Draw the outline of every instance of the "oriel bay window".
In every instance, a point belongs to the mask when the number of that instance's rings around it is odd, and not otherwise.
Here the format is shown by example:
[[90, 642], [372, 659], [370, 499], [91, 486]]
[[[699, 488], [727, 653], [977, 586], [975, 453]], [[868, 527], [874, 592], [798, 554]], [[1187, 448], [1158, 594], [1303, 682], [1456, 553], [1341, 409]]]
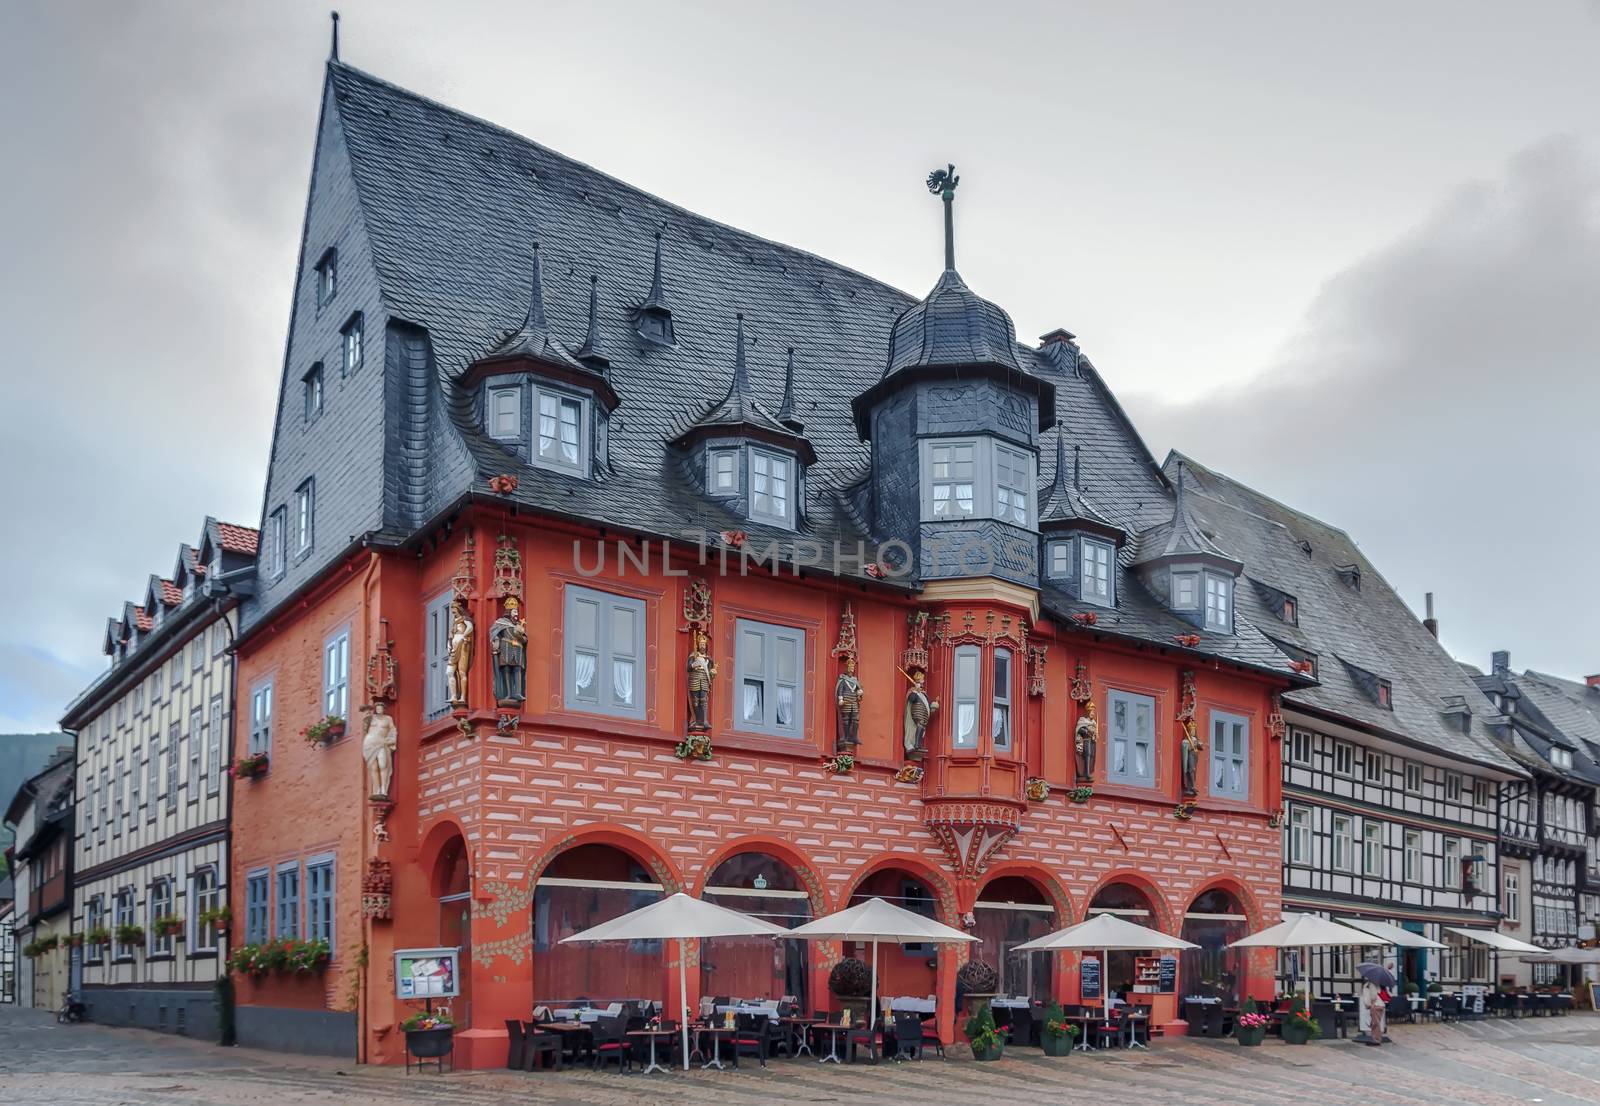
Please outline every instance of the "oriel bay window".
[[997, 751], [1008, 751], [1012, 748], [1011, 713], [1012, 653], [1006, 648], [996, 648], [994, 656], [994, 682], [992, 694], [992, 736], [994, 747]]
[[736, 622], [736, 674], [735, 729], [783, 737], [798, 737], [803, 731], [802, 666], [804, 662], [805, 634], [803, 630], [740, 619]]
[[535, 427], [534, 458], [536, 464], [587, 475], [585, 400], [541, 386], [535, 388], [537, 418]]
[[643, 601], [569, 584], [565, 593], [565, 705], [570, 709], [639, 718], [644, 714], [643, 670], [645, 614]]
[[976, 749], [978, 745], [979, 667], [980, 653], [978, 646], [966, 645], [955, 649], [954, 680], [955, 711], [951, 742], [953, 749]]
[[992, 518], [1025, 527], [1033, 524], [1036, 461], [1032, 453], [986, 437], [924, 441], [921, 448], [923, 521], [943, 521], [967, 518]]

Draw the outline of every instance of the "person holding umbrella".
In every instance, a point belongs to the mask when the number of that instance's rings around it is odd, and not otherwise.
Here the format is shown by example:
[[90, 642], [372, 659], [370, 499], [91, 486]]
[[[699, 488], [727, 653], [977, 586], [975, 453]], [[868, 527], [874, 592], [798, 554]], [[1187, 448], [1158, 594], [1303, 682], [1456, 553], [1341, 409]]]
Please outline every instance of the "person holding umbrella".
[[1357, 965], [1357, 973], [1363, 981], [1358, 1001], [1360, 1005], [1359, 1015], [1363, 1024], [1363, 1033], [1357, 1039], [1374, 1046], [1391, 1041], [1386, 1032], [1386, 1013], [1391, 990], [1396, 984], [1395, 976], [1385, 967], [1376, 963], [1364, 962]]

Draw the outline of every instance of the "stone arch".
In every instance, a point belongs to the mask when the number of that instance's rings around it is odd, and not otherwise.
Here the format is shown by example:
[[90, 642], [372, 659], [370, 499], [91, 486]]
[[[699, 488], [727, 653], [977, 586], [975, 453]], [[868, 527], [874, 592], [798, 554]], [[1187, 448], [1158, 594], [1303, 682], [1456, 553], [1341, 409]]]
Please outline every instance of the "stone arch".
[[990, 866], [979, 884], [978, 895], [990, 882], [1003, 877], [1022, 877], [1036, 884], [1049, 902], [1055, 906], [1057, 913], [1057, 928], [1062, 928], [1081, 918], [1073, 903], [1070, 894], [1051, 870], [1042, 864], [1023, 860], [1010, 860]]
[[885, 853], [858, 869], [842, 888], [834, 909], [844, 909], [862, 884], [874, 874], [889, 868], [901, 868], [926, 881], [934, 892], [938, 907], [938, 920], [949, 926], [960, 926], [954, 886], [942, 870], [916, 854], [896, 853]]
[[1265, 922], [1258, 899], [1248, 885], [1231, 875], [1220, 874], [1202, 881], [1188, 894], [1185, 903], [1185, 912], [1199, 897], [1212, 890], [1223, 890], [1233, 895], [1244, 910], [1248, 931], [1253, 932], [1265, 927]]
[[756, 834], [738, 838], [723, 845], [710, 855], [693, 881], [693, 892], [702, 895], [711, 876], [723, 862], [738, 854], [753, 852], [770, 854], [791, 867], [807, 890], [810, 906], [814, 917], [819, 917], [829, 912], [826, 888], [811, 861], [789, 843], [777, 837], [764, 834]]
[[429, 894], [435, 898], [440, 897], [443, 874], [440, 869], [440, 861], [448, 847], [458, 841], [466, 852], [469, 871], [475, 880], [477, 873], [477, 866], [470, 850], [465, 829], [455, 818], [446, 816], [433, 824], [424, 836], [418, 848], [417, 860], [418, 866], [428, 880]]
[[1147, 898], [1155, 915], [1151, 920], [1151, 927], [1171, 935], [1175, 935], [1175, 916], [1169, 903], [1156, 884], [1140, 871], [1133, 869], [1118, 869], [1105, 874], [1086, 897], [1084, 903], [1084, 914], [1086, 918], [1097, 896], [1108, 887], [1120, 883], [1127, 884], [1136, 888]]
[[558, 839], [537, 859], [528, 872], [527, 885], [531, 892], [542, 874], [556, 858], [566, 851], [582, 845], [605, 844], [618, 848], [652, 872], [667, 896], [685, 888], [685, 881], [676, 866], [647, 836], [626, 826], [607, 823], [597, 823], [576, 830]]

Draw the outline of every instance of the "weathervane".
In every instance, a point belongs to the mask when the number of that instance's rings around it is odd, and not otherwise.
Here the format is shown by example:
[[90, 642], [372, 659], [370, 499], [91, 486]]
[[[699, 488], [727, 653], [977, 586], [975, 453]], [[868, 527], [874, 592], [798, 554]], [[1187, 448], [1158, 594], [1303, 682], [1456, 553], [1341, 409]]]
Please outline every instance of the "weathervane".
[[945, 269], [954, 271], [953, 216], [953, 199], [960, 179], [955, 173], [953, 164], [949, 164], [945, 170], [935, 170], [928, 175], [926, 185], [930, 193], [941, 197], [944, 205], [945, 239]]

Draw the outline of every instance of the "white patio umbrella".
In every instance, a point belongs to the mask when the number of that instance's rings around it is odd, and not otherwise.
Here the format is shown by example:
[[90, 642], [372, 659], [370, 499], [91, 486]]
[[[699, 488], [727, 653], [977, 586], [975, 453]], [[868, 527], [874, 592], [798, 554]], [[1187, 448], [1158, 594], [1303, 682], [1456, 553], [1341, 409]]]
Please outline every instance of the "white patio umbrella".
[[688, 941], [709, 937], [758, 936], [783, 937], [792, 933], [773, 924], [683, 893], [678, 892], [657, 902], [563, 939], [560, 943], [590, 943], [639, 940], [678, 940], [680, 956], [680, 1014], [684, 1070], [688, 1070], [689, 1049], [686, 982]]
[[897, 944], [975, 942], [978, 938], [878, 898], [872, 899], [783, 932], [786, 937], [814, 940], [839, 940], [871, 943], [871, 975], [869, 1015], [869, 1027], [876, 1025], [878, 1014], [876, 1003], [877, 991], [877, 947], [880, 941]]
[[[1099, 914], [1086, 920], [1015, 947], [1012, 951], [1062, 951], [1077, 950], [1102, 951], [1102, 973], [1112, 951], [1142, 951], [1195, 949], [1200, 946], [1129, 921], [1112, 914]], [[1106, 978], [1102, 974], [1101, 989], [1105, 1016], [1109, 1021], [1110, 1007], [1110, 993]]]
[[[1288, 948], [1297, 950], [1314, 947], [1331, 947], [1385, 945], [1388, 941], [1376, 935], [1311, 914], [1286, 913], [1282, 921], [1230, 944], [1228, 948]], [[1291, 991], [1295, 990], [1298, 980], [1298, 957], [1296, 957], [1291, 980]]]

